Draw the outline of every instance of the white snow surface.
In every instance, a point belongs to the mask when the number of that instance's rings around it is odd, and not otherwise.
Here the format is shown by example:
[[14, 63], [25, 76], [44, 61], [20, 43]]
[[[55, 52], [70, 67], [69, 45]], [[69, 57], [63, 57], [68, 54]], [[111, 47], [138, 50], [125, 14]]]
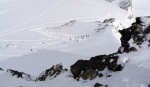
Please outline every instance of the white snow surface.
[[[124, 64], [125, 68], [120, 72], [111, 72], [107, 70], [103, 72], [104, 76], [101, 78], [97, 77], [97, 78], [91, 81], [83, 82], [85, 81], [77, 81], [70, 77], [71, 73], [70, 71], [61, 74], [54, 79], [42, 82], [38, 81], [39, 82], [27, 81], [24, 79], [13, 77], [9, 74], [5, 72], [7, 69], [12, 69], [27, 73], [33, 76], [37, 76], [43, 71], [47, 69], [56, 64], [62, 63], [64, 68], [70, 69], [70, 65], [74, 64], [77, 60], [82, 59], [87, 60], [94, 56], [104, 54], [108, 54], [116, 52], [120, 46], [120, 38], [121, 36], [118, 32], [118, 30], [128, 27], [131, 23], [135, 21], [134, 18], [140, 16], [150, 16], [149, 6], [150, 0], [132, 0], [133, 7], [132, 11], [127, 11], [122, 9], [117, 6], [120, 0], [116, 0], [110, 3], [105, 0], [41, 0], [1, 0], [0, 3], [0, 68], [4, 69], [5, 71], [0, 71], [0, 87], [17, 87], [21, 86], [26, 87], [92, 87], [96, 83], [100, 83], [109, 87], [147, 87], [150, 82], [149, 74], [150, 72], [150, 51], [148, 47], [146, 47], [147, 43], [144, 44], [137, 52], [125, 53], [120, 56], [119, 62]], [[115, 18], [116, 20], [112, 23], [101, 23], [106, 19], [110, 18]], [[133, 18], [130, 20], [126, 18], [131, 14], [133, 14]], [[150, 25], [150, 20], [144, 20], [146, 25]], [[106, 73], [113, 76], [106, 78]]]

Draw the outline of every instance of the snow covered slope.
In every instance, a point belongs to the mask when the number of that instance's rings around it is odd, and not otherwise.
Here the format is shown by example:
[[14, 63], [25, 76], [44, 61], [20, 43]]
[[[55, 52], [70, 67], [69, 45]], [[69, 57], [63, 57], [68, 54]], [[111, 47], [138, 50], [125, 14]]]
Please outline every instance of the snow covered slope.
[[[13, 77], [7, 72], [7, 69], [11, 69], [16, 70], [27, 73], [33, 76], [37, 76], [43, 71], [47, 69], [56, 64], [62, 63], [63, 67], [69, 69], [71, 65], [80, 59], [88, 60], [92, 57], [97, 55], [108, 54], [113, 53], [117, 51], [121, 44], [120, 39], [121, 36], [118, 31], [128, 27], [135, 21], [135, 17], [141, 16], [145, 16], [150, 15], [149, 8], [150, 0], [132, 0], [132, 6], [128, 9], [124, 9], [120, 8], [121, 2], [127, 2], [131, 0], [43, 0], [4, 0], [0, 2], [0, 68], [4, 69], [4, 71], [0, 70], [0, 87], [17, 87], [21, 86], [26, 87], [86, 87], [92, 87], [96, 83], [100, 83], [104, 85], [108, 85], [110, 87], [146, 87], [150, 84], [149, 79], [150, 80], [149, 76], [150, 70], [149, 48], [146, 45], [142, 45], [142, 48], [138, 48], [138, 52], [124, 53], [119, 55], [121, 64], [129, 61], [121, 72], [115, 72], [107, 71], [107, 69], [103, 71], [104, 76], [101, 78], [97, 77], [97, 78], [91, 81], [77, 81], [72, 77], [72, 73], [69, 71], [62, 73], [55, 79], [49, 80], [42, 82], [38, 81], [36, 82], [32, 81], [28, 81], [25, 79]], [[145, 24], [145, 28], [150, 24], [150, 20], [144, 20]], [[108, 21], [104, 19], [116, 18], [113, 21]], [[107, 79], [107, 77], [108, 74], [113, 76]]]

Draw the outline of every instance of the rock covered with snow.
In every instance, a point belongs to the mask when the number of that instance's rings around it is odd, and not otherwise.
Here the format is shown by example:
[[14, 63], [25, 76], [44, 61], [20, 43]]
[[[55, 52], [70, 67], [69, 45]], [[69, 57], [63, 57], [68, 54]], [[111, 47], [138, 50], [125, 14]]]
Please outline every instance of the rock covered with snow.
[[132, 7], [132, 1], [130, 0], [121, 0], [119, 4], [119, 7], [125, 10], [130, 10], [128, 9]]
[[45, 81], [47, 79], [52, 79], [56, 77], [63, 71], [63, 67], [62, 64], [57, 64], [48, 69], [42, 72], [36, 79], [36, 81]]
[[81, 78], [85, 80], [89, 79], [91, 80], [97, 77], [95, 76], [98, 76], [98, 73], [102, 71], [103, 71], [107, 66], [108, 70], [115, 71], [121, 71], [123, 67], [119, 64], [117, 64], [117, 59], [118, 61], [119, 56], [115, 54], [112, 54], [108, 55], [101, 55], [93, 57], [92, 56], [90, 60], [79, 60], [74, 64], [69, 68], [71, 68], [71, 72], [76, 80], [76, 77], [78, 81], [80, 77]]
[[[131, 51], [137, 51], [137, 48], [141, 48], [141, 45], [145, 42], [149, 42], [150, 38], [149, 35], [150, 31], [149, 33], [150, 28], [149, 30], [149, 23], [148, 25], [144, 25], [147, 24], [146, 21], [143, 20], [148, 20], [148, 19], [150, 20], [148, 17], [137, 17], [136, 20], [136, 22], [132, 23], [132, 25], [128, 28], [121, 30], [119, 30], [119, 31], [122, 36], [120, 39], [121, 41], [121, 46], [118, 51], [118, 53], [127, 52], [127, 53]], [[133, 46], [134, 43], [134, 46], [137, 46], [135, 47], [133, 47]], [[147, 26], [148, 26], [148, 27], [144, 27]]]
[[26, 73], [17, 71], [18, 70], [7, 69], [7, 72], [11, 74], [12, 76], [16, 76], [18, 78], [23, 78], [29, 81], [33, 80], [31, 75], [27, 74]]

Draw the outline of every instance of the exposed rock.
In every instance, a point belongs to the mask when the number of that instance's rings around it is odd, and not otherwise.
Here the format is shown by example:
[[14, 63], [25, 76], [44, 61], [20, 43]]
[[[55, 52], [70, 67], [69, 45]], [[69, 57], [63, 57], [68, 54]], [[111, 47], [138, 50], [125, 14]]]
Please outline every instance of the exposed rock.
[[138, 35], [133, 37], [134, 43], [136, 43], [139, 47], [145, 40], [145, 35]]
[[150, 40], [148, 40], [149, 44], [148, 46], [150, 46]]
[[36, 81], [44, 81], [48, 78], [52, 79], [58, 76], [63, 70], [63, 66], [60, 64], [58, 64], [51, 67], [51, 68], [44, 71], [36, 78]]
[[23, 72], [15, 71], [17, 70], [7, 69], [7, 73], [8, 72], [12, 74], [12, 76], [17, 76], [17, 78], [25, 78], [27, 80], [32, 80], [31, 76], [30, 75]]
[[87, 79], [91, 80], [95, 79], [98, 75], [98, 72], [94, 70], [86, 70], [88, 71], [84, 71], [80, 76], [83, 80], [89, 80]]
[[114, 0], [105, 0], [108, 2], [112, 2], [116, 0]]
[[105, 23], [113, 23], [115, 20], [115, 18], [109, 18], [111, 19], [106, 19], [102, 22]]
[[109, 77], [113, 76], [111, 75], [107, 75], [106, 78]]
[[123, 68], [121, 64], [119, 64], [115, 70], [116, 71], [122, 71], [122, 70], [124, 67]]
[[105, 87], [108, 87], [108, 85], [105, 85]]
[[103, 85], [99, 83], [97, 83], [93, 86], [96, 87], [102, 87]]
[[136, 51], [138, 50], [134, 47], [130, 47], [129, 49], [130, 53], [132, 51]]
[[119, 33], [122, 35], [120, 41], [121, 39], [121, 46], [118, 50], [118, 53], [123, 53], [124, 52], [128, 53], [130, 51], [136, 51], [136, 49], [132, 47], [130, 48], [129, 40], [132, 38], [135, 44], [139, 46], [140, 48], [140, 46], [146, 39], [146, 35], [141, 34], [143, 33], [143, 26], [145, 26], [141, 23], [143, 23], [140, 17], [137, 17], [136, 20], [136, 22], [131, 25], [132, 26], [126, 29], [120, 30], [119, 29]]
[[64, 70], [63, 68], [63, 71], [67, 71], [69, 70], [65, 68]]
[[131, 0], [124, 0], [119, 3], [119, 7], [125, 10], [130, 10], [128, 9], [132, 7], [132, 3]]
[[144, 30], [143, 34], [146, 34], [150, 33], [150, 25]]
[[71, 72], [73, 75], [75, 79], [79, 76], [82, 70], [85, 71], [88, 67], [89, 69], [89, 64], [88, 66], [89, 61], [85, 60], [78, 60], [77, 62], [70, 67], [71, 68]]
[[[112, 54], [108, 55], [101, 55], [93, 57], [89, 60], [79, 60], [74, 64], [69, 68], [71, 68], [71, 72], [76, 80], [77, 76], [79, 79], [80, 77], [84, 79], [88, 79], [93, 76], [94, 77], [99, 75], [95, 73], [97, 73], [105, 69], [106, 67], [110, 70], [114, 71], [118, 71], [122, 70], [120, 68], [121, 65], [119, 65], [118, 66], [117, 61], [119, 57], [115, 54]], [[82, 77], [86, 75], [88, 75], [88, 76], [84, 78], [85, 77]], [[91, 73], [93, 74], [90, 74]]]
[[101, 73], [99, 73], [99, 77], [103, 77], [103, 74]]
[[2, 67], [1, 69], [0, 67], [0, 71], [3, 71]]
[[129, 44], [128, 42], [131, 38], [131, 33], [130, 28], [127, 29], [119, 30], [119, 33], [122, 35], [120, 39], [121, 41], [121, 47], [125, 48], [123, 50], [123, 52], [128, 52], [129, 50], [130, 45]]

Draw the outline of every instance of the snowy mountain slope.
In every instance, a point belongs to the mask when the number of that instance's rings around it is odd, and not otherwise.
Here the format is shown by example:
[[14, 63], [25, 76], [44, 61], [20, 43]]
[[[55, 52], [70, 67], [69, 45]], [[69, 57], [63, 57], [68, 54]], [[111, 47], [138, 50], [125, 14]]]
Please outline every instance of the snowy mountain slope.
[[[0, 87], [17, 87], [21, 86], [26, 87], [65, 87], [92, 87], [96, 83], [100, 83], [104, 85], [108, 85], [110, 87], [147, 87], [149, 83], [149, 74], [150, 70], [149, 65], [149, 49], [146, 42], [142, 46], [142, 48], [138, 48], [138, 52], [124, 53], [120, 56], [120, 62], [125, 63], [127, 59], [128, 61], [124, 68], [121, 72], [115, 72], [107, 71], [107, 69], [103, 71], [104, 76], [101, 78], [97, 77], [97, 78], [91, 81], [77, 81], [72, 78], [72, 74], [69, 70], [65, 73], [60, 74], [57, 78], [43, 82], [37, 81], [38, 82], [28, 81], [24, 79], [13, 77], [8, 73], [7, 74], [6, 69], [12, 69], [24, 72], [34, 76], [38, 75], [43, 71], [58, 63], [62, 63], [64, 67], [69, 69], [72, 64], [76, 61], [80, 59], [89, 60], [93, 56], [105, 54], [109, 54], [117, 51], [120, 46], [120, 39], [121, 35], [119, 34], [118, 30], [129, 27], [132, 22], [133, 22], [135, 17], [149, 15], [149, 0], [132, 0], [132, 8], [127, 11], [123, 9], [119, 8], [119, 3], [125, 0], [115, 0], [111, 2], [106, 2], [106, 0], [101, 1], [99, 0], [47, 0], [44, 1], [40, 0], [28, 0], [24, 1], [16, 0], [7, 0], [3, 1], [0, 1], [0, 64], [0, 68], [2, 68], [6, 71], [0, 71]], [[114, 18], [117, 20], [112, 23], [103, 23], [104, 19]], [[149, 20], [144, 20], [144, 22], [147, 21], [145, 28], [149, 25]], [[133, 18], [131, 20], [127, 17], [133, 14]], [[106, 78], [109, 73], [113, 77]]]

